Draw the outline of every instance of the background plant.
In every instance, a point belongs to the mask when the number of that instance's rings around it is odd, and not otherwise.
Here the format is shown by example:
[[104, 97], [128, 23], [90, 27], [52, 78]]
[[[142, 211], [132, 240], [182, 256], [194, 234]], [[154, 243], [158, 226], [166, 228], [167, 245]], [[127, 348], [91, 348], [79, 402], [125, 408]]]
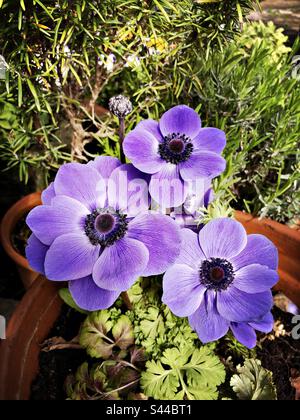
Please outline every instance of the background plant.
[[220, 48], [239, 30], [243, 14], [249, 11], [254, 2], [249, 0], [210, 2], [187, 0], [174, 1], [164, 0], [78, 0], [74, 1], [62, 0], [55, 2], [44, 0], [15, 1], [11, 0], [1, 0], [0, 5], [0, 27], [1, 39], [0, 50], [10, 67], [6, 83], [2, 84], [4, 97], [9, 95], [12, 103], [18, 110], [17, 117], [19, 130], [1, 133], [1, 157], [9, 167], [19, 166], [21, 179], [27, 181], [32, 171], [42, 173], [39, 179], [43, 180], [61, 163], [70, 159], [85, 160], [92, 154], [102, 152], [113, 155], [117, 153], [115, 131], [101, 120], [103, 110], [99, 105], [106, 105], [109, 97], [116, 93], [124, 92], [135, 96], [136, 110], [134, 120], [141, 113], [158, 115], [162, 110], [177, 101], [186, 101], [192, 89], [200, 89], [202, 82], [194, 70], [195, 58], [200, 50], [207, 57]]
[[[200, 112], [209, 124], [224, 129], [228, 139], [225, 151], [228, 164], [227, 170], [217, 182], [216, 188], [222, 190], [221, 199], [231, 202], [231, 206], [264, 216], [270, 216], [282, 222], [291, 221], [298, 216], [300, 199], [299, 183], [300, 179], [299, 162], [300, 96], [300, 82], [292, 76], [291, 55], [287, 48], [282, 48], [282, 33], [273, 27], [262, 24], [246, 25], [245, 32], [226, 48], [223, 53], [215, 53], [204, 63], [200, 59], [198, 65], [199, 73], [206, 82], [204, 88], [194, 94], [195, 104], [199, 104]], [[279, 44], [281, 53], [274, 55], [274, 47]]]
[[297, 132], [299, 132], [299, 81], [293, 76], [291, 54], [285, 45], [286, 37], [271, 24], [253, 23], [245, 25], [245, 17], [256, 1], [230, 1], [208, 2], [192, 0], [175, 1], [163, 0], [96, 0], [22, 1], [3, 0], [0, 6], [0, 53], [4, 55], [9, 65], [6, 83], [2, 82], [2, 100], [10, 103], [14, 108], [14, 127], [2, 127], [0, 133], [0, 157], [8, 168], [17, 168], [21, 180], [34, 179], [38, 188], [42, 188], [60, 164], [71, 159], [84, 161], [99, 153], [118, 155], [115, 118], [109, 116], [103, 117], [103, 109], [111, 96], [121, 92], [132, 98], [135, 107], [127, 126], [128, 131], [142, 118], [158, 118], [164, 110], [178, 103], [185, 103], [198, 109], [205, 125], [216, 126], [225, 130], [228, 136], [228, 146], [225, 152], [228, 160], [228, 170], [216, 185], [222, 202], [264, 216], [269, 216], [283, 222], [294, 222], [299, 204], [299, 177]]

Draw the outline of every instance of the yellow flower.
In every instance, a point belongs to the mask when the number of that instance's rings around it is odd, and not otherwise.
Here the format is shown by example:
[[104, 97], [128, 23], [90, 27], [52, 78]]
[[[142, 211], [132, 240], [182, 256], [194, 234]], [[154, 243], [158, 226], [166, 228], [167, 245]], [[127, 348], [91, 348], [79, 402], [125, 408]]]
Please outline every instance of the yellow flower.
[[165, 52], [168, 48], [168, 44], [166, 40], [161, 37], [157, 37], [153, 35], [152, 35], [148, 41], [146, 43], [147, 48], [151, 51], [157, 53], [161, 53]]

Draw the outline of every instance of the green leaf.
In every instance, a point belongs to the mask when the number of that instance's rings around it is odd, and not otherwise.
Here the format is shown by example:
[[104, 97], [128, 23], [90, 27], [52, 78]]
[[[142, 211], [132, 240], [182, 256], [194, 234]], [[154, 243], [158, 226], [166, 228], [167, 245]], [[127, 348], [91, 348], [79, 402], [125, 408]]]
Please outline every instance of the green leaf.
[[25, 11], [26, 9], [24, 0], [20, 0], [20, 4], [22, 9]]
[[188, 383], [192, 386], [196, 386], [197, 382], [201, 375], [201, 383], [212, 387], [217, 386], [222, 383], [225, 379], [225, 373], [224, 366], [220, 362], [219, 358], [212, 354], [211, 350], [207, 347], [204, 346], [199, 349], [193, 353], [190, 361], [187, 365], [187, 375]]
[[163, 366], [160, 361], [157, 362], [153, 361], [149, 361], [146, 365], [147, 371], [142, 373], [141, 384], [144, 391], [147, 396], [152, 397], [156, 399], [175, 399], [179, 385], [178, 375], [170, 369], [166, 370]]
[[62, 300], [69, 306], [79, 312], [83, 314], [89, 314], [89, 312], [82, 309], [76, 304], [68, 288], [64, 288], [59, 290], [59, 295]]
[[269, 371], [263, 368], [260, 361], [255, 359], [249, 359], [245, 361], [244, 366], [238, 366], [238, 375], [234, 375], [231, 380], [231, 385], [234, 391], [237, 395], [240, 400], [276, 400], [277, 396], [276, 389], [273, 383], [272, 376], [272, 372]]
[[87, 352], [91, 357], [109, 359], [111, 356], [114, 350], [120, 349], [122, 351], [127, 350], [130, 346], [134, 344], [134, 340], [133, 327], [128, 317], [124, 315], [119, 316], [115, 318], [111, 311], [106, 310], [104, 311], [94, 312], [89, 315], [83, 324], [80, 334], [80, 344], [85, 347]]
[[27, 83], [30, 90], [34, 98], [36, 105], [38, 111], [41, 111], [41, 107], [39, 99], [39, 97], [36, 90], [34, 85], [33, 84], [30, 79], [27, 79]]
[[22, 106], [23, 98], [23, 92], [22, 79], [21, 75], [18, 75], [18, 107], [21, 107]]
[[149, 361], [146, 365], [146, 371], [142, 373], [141, 385], [146, 395], [158, 399], [182, 399], [186, 398], [190, 400], [196, 399], [207, 400], [216, 400], [218, 397], [217, 387], [225, 380], [225, 369], [223, 365], [217, 357], [212, 352], [209, 348], [204, 346], [199, 349], [194, 347], [185, 348], [182, 352], [175, 348], [165, 350], [160, 361]]
[[193, 0], [197, 3], [201, 3], [199, 4], [204, 3], [218, 3], [222, 1], [225, 1], [223, 0]]
[[122, 315], [112, 329], [112, 333], [114, 338], [115, 338], [115, 343], [120, 349], [125, 350], [134, 344], [134, 337], [133, 328], [131, 323], [128, 317], [124, 315]]
[[1, 118], [0, 123], [0, 127], [7, 130], [10, 130], [12, 127], [9, 121], [5, 120], [2, 120]]
[[154, 307], [150, 307], [149, 309], [148, 307], [147, 319], [142, 320], [140, 324], [141, 329], [144, 333], [145, 336], [150, 339], [154, 339], [159, 335], [163, 334], [165, 329], [164, 327], [162, 315], [159, 313], [159, 309]]
[[83, 324], [80, 335], [80, 344], [85, 348], [87, 352], [91, 357], [107, 359], [112, 355], [114, 345], [114, 341], [107, 337], [107, 333], [111, 330], [113, 325], [109, 318], [109, 311], [101, 311], [99, 312], [94, 312], [89, 315]]
[[87, 382], [87, 381], [89, 377], [89, 367], [87, 362], [84, 362], [78, 369], [76, 373], [76, 380], [78, 381]]

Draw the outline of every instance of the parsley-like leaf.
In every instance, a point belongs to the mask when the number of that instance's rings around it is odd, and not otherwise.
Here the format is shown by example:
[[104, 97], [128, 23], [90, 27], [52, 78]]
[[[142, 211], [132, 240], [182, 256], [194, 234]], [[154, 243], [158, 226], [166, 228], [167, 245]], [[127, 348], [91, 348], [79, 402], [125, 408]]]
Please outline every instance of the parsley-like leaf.
[[244, 366], [238, 366], [238, 375], [234, 375], [231, 380], [231, 385], [240, 400], [276, 400], [277, 398], [276, 389], [273, 383], [272, 378], [272, 372], [269, 371], [263, 368], [260, 361], [255, 359], [249, 359], [245, 361]]
[[172, 400], [177, 399], [177, 400], [186, 398], [190, 400], [198, 399], [203, 400], [214, 400], [218, 398], [217, 386], [224, 382], [225, 378], [225, 368], [217, 357], [206, 347], [196, 348], [188, 347], [181, 351], [178, 348], [166, 349], [160, 361], [155, 362], [154, 360], [147, 362], [146, 366], [146, 370], [142, 375], [141, 384], [145, 394], [149, 397], [160, 400], [164, 400], [168, 399]]

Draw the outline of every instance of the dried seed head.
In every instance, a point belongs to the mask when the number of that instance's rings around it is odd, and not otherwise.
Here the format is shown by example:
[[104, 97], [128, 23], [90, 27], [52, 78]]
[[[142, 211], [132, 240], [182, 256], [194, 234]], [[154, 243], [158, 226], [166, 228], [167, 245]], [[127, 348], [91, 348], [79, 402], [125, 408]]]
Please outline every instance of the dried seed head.
[[122, 95], [117, 95], [119, 96], [112, 97], [109, 101], [109, 111], [120, 119], [125, 117], [131, 113], [133, 108], [132, 105], [131, 101], [126, 97]]

